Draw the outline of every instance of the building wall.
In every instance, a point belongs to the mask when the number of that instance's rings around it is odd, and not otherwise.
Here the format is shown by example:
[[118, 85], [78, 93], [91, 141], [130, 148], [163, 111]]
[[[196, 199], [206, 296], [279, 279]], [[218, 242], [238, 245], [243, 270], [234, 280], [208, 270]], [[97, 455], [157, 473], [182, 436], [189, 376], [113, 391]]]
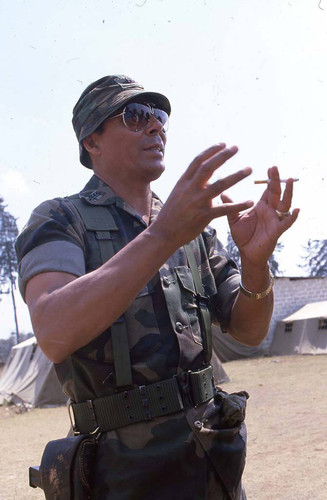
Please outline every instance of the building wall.
[[272, 341], [273, 335], [278, 321], [286, 317], [299, 309], [307, 303], [316, 302], [327, 300], [327, 277], [323, 278], [291, 278], [277, 277], [275, 280], [274, 293], [275, 301], [274, 310], [270, 327], [267, 337], [260, 346], [260, 350], [266, 353], [269, 352], [269, 347]]

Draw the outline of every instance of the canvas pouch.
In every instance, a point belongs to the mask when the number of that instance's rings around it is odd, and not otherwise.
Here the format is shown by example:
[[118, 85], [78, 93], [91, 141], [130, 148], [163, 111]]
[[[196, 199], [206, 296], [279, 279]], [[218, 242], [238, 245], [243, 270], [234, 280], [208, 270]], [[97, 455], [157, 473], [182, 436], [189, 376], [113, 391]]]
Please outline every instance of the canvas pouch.
[[208, 403], [204, 411], [202, 407], [191, 409], [188, 413], [187, 417], [189, 423], [204, 449], [211, 463], [222, 482], [231, 500], [239, 500], [245, 498], [241, 481], [243, 472], [245, 465], [247, 436], [246, 435], [245, 416], [247, 400], [249, 396], [246, 391], [242, 391], [230, 394], [224, 391], [220, 388], [216, 387], [214, 396]]
[[92, 498], [93, 476], [93, 468], [95, 463], [96, 445], [97, 441], [95, 436], [82, 434], [51, 441], [46, 446], [44, 450], [39, 471], [40, 471], [40, 486], [44, 491], [46, 499], [57, 500], [87, 500]]

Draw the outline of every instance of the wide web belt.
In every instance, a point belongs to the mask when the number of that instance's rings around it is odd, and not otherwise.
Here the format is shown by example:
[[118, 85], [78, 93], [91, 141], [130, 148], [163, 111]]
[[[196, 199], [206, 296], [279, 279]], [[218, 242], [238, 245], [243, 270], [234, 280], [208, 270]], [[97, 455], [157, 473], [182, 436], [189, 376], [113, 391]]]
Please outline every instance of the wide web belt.
[[124, 391], [105, 397], [70, 405], [70, 413], [75, 434], [82, 433], [88, 433], [105, 432], [136, 423], [150, 420], [184, 410], [183, 396], [187, 395], [188, 399], [193, 406], [197, 406], [211, 399], [214, 393], [214, 388], [212, 376], [212, 367], [211, 365], [201, 370], [184, 372], [183, 383], [180, 383], [177, 376], [151, 384]]

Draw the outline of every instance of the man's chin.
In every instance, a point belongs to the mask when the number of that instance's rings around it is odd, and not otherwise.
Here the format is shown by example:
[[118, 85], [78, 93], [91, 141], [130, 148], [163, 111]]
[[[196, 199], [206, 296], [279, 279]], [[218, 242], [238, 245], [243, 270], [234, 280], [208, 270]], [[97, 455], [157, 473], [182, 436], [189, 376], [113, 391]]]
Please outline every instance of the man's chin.
[[162, 175], [165, 170], [165, 165], [163, 164], [161, 164], [159, 168], [158, 166], [157, 173], [158, 171], [157, 176], [156, 178], [158, 178]]
[[157, 180], [162, 174], [165, 170], [165, 166], [163, 163], [159, 163], [161, 164], [151, 165], [147, 170], [147, 174], [149, 177], [150, 182]]

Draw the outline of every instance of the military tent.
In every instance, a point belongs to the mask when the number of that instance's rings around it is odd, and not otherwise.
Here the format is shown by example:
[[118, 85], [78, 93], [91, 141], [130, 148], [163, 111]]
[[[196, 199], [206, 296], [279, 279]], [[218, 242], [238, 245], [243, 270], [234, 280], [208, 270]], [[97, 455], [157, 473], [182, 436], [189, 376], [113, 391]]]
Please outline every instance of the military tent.
[[43, 353], [37, 343], [35, 336], [28, 339], [12, 347], [10, 354], [1, 376], [0, 381], [0, 404], [6, 402], [14, 404], [29, 404], [36, 407], [53, 406], [63, 404], [67, 401], [67, 397], [63, 393], [59, 383], [52, 363]]
[[279, 321], [277, 324], [273, 340], [270, 349], [271, 355], [302, 354], [327, 354], [327, 301], [322, 301], [307, 304], [292, 314]]

